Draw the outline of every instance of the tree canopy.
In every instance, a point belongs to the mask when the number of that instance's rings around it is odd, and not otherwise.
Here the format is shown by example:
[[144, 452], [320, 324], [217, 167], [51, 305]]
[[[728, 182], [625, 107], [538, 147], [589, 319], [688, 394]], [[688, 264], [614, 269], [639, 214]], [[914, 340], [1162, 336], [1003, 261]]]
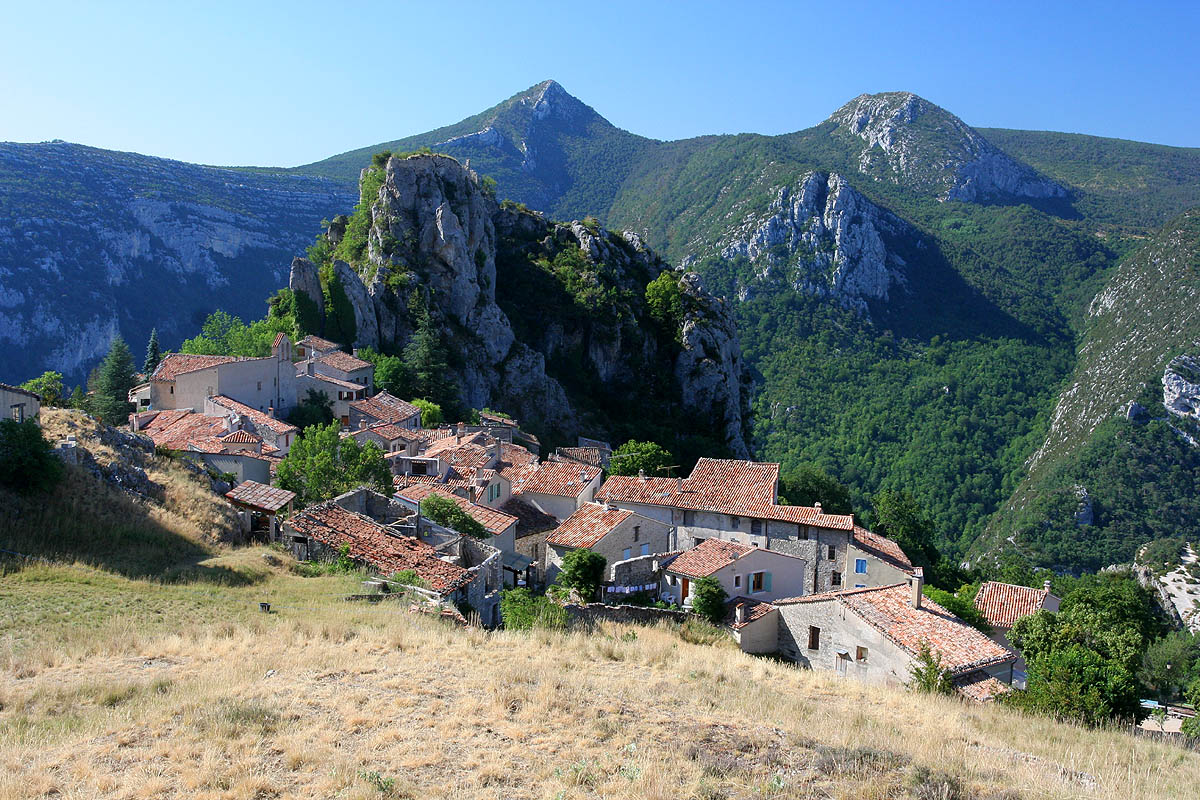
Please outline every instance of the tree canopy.
[[45, 440], [41, 427], [31, 418], [19, 423], [11, 419], [1, 419], [0, 424], [0, 486], [24, 494], [30, 494], [49, 491], [63, 476], [63, 463], [53, 454], [51, 444]]
[[53, 406], [61, 406], [64, 400], [63, 391], [63, 377], [61, 373], [46, 370], [41, 376], [22, 383], [19, 387], [28, 391], [32, 391], [40, 396], [42, 405]]
[[716, 579], [710, 576], [696, 580], [692, 585], [692, 611], [714, 624], [720, 623], [725, 615], [725, 608], [727, 597], [726, 591]]
[[131, 353], [123, 339], [118, 338], [113, 340], [109, 351], [101, 365], [97, 376], [95, 392], [90, 403], [93, 413], [104, 422], [110, 425], [126, 424], [134, 406], [128, 401], [128, 395], [134, 384], [134, 365]]
[[329, 499], [361, 485], [390, 496], [393, 492], [392, 475], [381, 448], [371, 440], [362, 445], [353, 437], [340, 437], [340, 424], [335, 422], [323, 427], [316, 426], [305, 429], [303, 434], [293, 445], [278, 467], [278, 485], [297, 494], [306, 504]]
[[451, 499], [434, 494], [431, 494], [420, 501], [420, 509], [422, 514], [429, 519], [438, 524], [455, 531], [479, 539], [487, 538], [488, 534], [484, 526]]
[[824, 512], [831, 514], [853, 514], [852, 500], [849, 489], [818, 467], [808, 464], [802, 464], [782, 472], [780, 479], [780, 495], [789, 505], [812, 506], [819, 502]]
[[655, 442], [630, 440], [616, 448], [610, 460], [609, 473], [613, 475], [635, 476], [644, 471], [648, 477], [667, 477], [666, 468], [677, 465], [673, 455], [665, 448]]
[[564, 555], [560, 573], [556, 579], [556, 583], [566, 588], [575, 590], [586, 603], [592, 601], [597, 593], [603, 578], [608, 561], [603, 555], [587, 549], [572, 549]]

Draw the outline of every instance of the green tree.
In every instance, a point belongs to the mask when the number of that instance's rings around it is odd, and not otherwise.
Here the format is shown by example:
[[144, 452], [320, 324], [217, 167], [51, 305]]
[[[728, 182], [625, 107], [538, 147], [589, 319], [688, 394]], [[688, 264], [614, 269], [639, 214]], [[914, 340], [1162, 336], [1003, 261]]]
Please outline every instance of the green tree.
[[820, 502], [825, 513], [846, 515], [854, 513], [849, 489], [818, 467], [807, 464], [801, 464], [784, 472], [780, 477], [780, 495], [788, 504], [802, 506], [812, 506]]
[[1112, 720], [1135, 720], [1141, 716], [1140, 698], [1143, 688], [1132, 673], [1119, 663], [1105, 659], [1100, 654], [1081, 645], [1072, 645], [1063, 649], [1055, 649], [1029, 663], [1027, 690], [1015, 693], [1008, 702], [1021, 708], [1055, 717], [1096, 726]]
[[40, 377], [22, 383], [20, 387], [28, 391], [32, 391], [40, 396], [42, 405], [53, 406], [61, 406], [63, 401], [63, 377], [61, 373], [46, 370]]
[[454, 400], [447, 376], [449, 367], [447, 354], [437, 329], [428, 310], [420, 300], [418, 293], [413, 292], [410, 302], [410, 310], [416, 322], [416, 331], [404, 350], [403, 363], [412, 380], [412, 389], [417, 396], [444, 405], [449, 401]]
[[953, 694], [953, 682], [950, 671], [942, 666], [942, 658], [940, 652], [934, 651], [926, 641], [922, 641], [910, 670], [910, 679], [907, 685], [915, 691], [933, 694]]
[[114, 426], [126, 423], [134, 406], [128, 401], [128, 395], [134, 384], [134, 364], [129, 348], [120, 337], [113, 340], [108, 353], [101, 365], [97, 377], [95, 394], [91, 401], [91, 407], [96, 416], [104, 422]]
[[63, 475], [63, 463], [53, 454], [51, 444], [47, 442], [39, 425], [30, 418], [19, 423], [11, 419], [2, 419], [0, 423], [0, 486], [25, 495], [48, 491], [56, 485]]
[[402, 359], [398, 356], [382, 354], [370, 348], [361, 348], [358, 355], [364, 360], [371, 362], [374, 366], [374, 382], [377, 387], [397, 397], [407, 396], [412, 383], [412, 379]]
[[710, 576], [696, 580], [693, 584], [692, 605], [692, 611], [714, 624], [719, 624], [725, 616], [725, 606], [728, 595], [717, 579]]
[[1181, 689], [1200, 677], [1200, 635], [1187, 631], [1174, 631], [1150, 644], [1143, 656], [1138, 678], [1163, 699], [1169, 700], [1177, 698]]
[[555, 630], [564, 629], [567, 625], [567, 614], [563, 607], [542, 596], [535, 595], [525, 588], [505, 589], [501, 595], [500, 607], [502, 620], [505, 628], [513, 630], [548, 629]]
[[147, 345], [146, 355], [143, 366], [142, 371], [147, 377], [152, 374], [160, 362], [162, 357], [156, 328], [152, 328]]
[[683, 294], [678, 277], [672, 271], [665, 271], [646, 285], [645, 298], [647, 308], [652, 318], [659, 322], [664, 331], [674, 337], [679, 335], [685, 311]]
[[568, 551], [564, 556], [560, 572], [555, 582], [562, 587], [575, 590], [586, 603], [592, 601], [596, 595], [602, 582], [607, 563], [604, 556], [591, 550], [581, 548]]
[[651, 477], [666, 477], [666, 468], [677, 465], [673, 455], [665, 448], [654, 442], [629, 440], [616, 448], [610, 460], [609, 473], [613, 475], [635, 476], [642, 472]]
[[416, 398], [409, 401], [421, 411], [421, 419], [420, 423], [423, 428], [430, 428], [435, 427], [444, 421], [444, 417], [442, 408], [439, 404], [424, 399]]
[[306, 503], [317, 502], [329, 499], [361, 485], [390, 496], [393, 492], [392, 476], [382, 450], [373, 442], [361, 444], [353, 437], [340, 437], [340, 425], [336, 421], [324, 427], [309, 427], [292, 446], [288, 454], [280, 463], [278, 469], [278, 486], [294, 492]]
[[928, 568], [938, 564], [941, 556], [934, 542], [934, 524], [910, 493], [902, 491], [884, 491], [873, 497], [872, 530], [888, 537], [897, 542], [915, 565]]
[[[1197, 678], [1185, 688], [1184, 697], [1185, 701], [1194, 708], [1200, 709], [1200, 678]], [[1184, 735], [1194, 739], [1200, 739], [1200, 716], [1194, 716], [1183, 721], [1181, 729]]]
[[928, 585], [924, 587], [924, 595], [940, 605], [964, 621], [985, 633], [991, 633], [991, 627], [984, 616], [974, 604], [974, 598], [980, 588], [980, 584], [965, 584], [957, 592], [953, 593]]
[[334, 419], [332, 402], [325, 392], [309, 389], [304, 399], [292, 409], [287, 418], [288, 422], [302, 430], [315, 426], [320, 427], [329, 425]]
[[89, 402], [82, 385], [76, 385], [73, 390], [68, 400], [68, 407], [85, 411], [89, 411]]
[[483, 525], [473, 518], [462, 508], [452, 500], [432, 493], [420, 502], [421, 513], [427, 518], [438, 524], [455, 531], [479, 539], [484, 539], [489, 535]]

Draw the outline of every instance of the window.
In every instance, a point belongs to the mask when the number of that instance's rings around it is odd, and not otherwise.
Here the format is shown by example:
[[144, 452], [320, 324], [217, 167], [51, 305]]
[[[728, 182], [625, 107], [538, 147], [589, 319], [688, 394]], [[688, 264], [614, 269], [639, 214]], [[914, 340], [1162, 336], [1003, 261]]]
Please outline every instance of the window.
[[752, 593], [771, 592], [771, 572], [757, 572], [750, 575], [750, 588]]
[[860, 646], [856, 647], [856, 662], [866, 662], [868, 655], [868, 648]]
[[735, 530], [739, 529], [740, 523], [740, 518], [734, 515], [729, 515], [729, 521], [730, 527]]
[[761, 535], [762, 531], [762, 521], [754, 518], [751, 522], [751, 535]]
[[640, 555], [645, 556], [650, 555], [649, 548], [649, 543], [642, 543], [640, 550]]
[[24, 404], [15, 404], [11, 406], [11, 415], [13, 420], [18, 423], [22, 423], [24, 420]]
[[257, 390], [260, 391], [262, 390], [262, 383], [261, 381], [257, 381]]
[[808, 540], [808, 528], [802, 528], [798, 526], [798, 531], [797, 536], [798, 540]]
[[807, 649], [812, 650], [819, 650], [820, 646], [820, 628], [815, 626], [809, 626], [808, 641], [808, 645]]
[[735, 589], [741, 587], [741, 581], [742, 575], [735, 575], [734, 578], [734, 585], [733, 583]]
[[835, 547], [832, 545], [828, 545], [827, 552], [828, 560], [835, 560], [836, 556]]
[[631, 548], [624, 548], [623, 551], [623, 557], [622, 555], [623, 560], [627, 560], [631, 558]]
[[690, 510], [685, 510], [683, 513], [683, 524], [686, 526], [690, 526], [694, 525], [694, 512]]
[[174, 393], [174, 387], [173, 385], [169, 387], [170, 391], [170, 395]]
[[857, 558], [855, 561], [855, 574], [867, 574], [867, 560], [863, 558]]
[[857, 583], [856, 583], [854, 588], [858, 589], [861, 588], [866, 588], [865, 584]]
[[640, 536], [640, 526], [633, 526], [633, 542], [638, 543]]
[[831, 587], [840, 587], [842, 583], [842, 578], [841, 573], [837, 571], [833, 571], [831, 574]]

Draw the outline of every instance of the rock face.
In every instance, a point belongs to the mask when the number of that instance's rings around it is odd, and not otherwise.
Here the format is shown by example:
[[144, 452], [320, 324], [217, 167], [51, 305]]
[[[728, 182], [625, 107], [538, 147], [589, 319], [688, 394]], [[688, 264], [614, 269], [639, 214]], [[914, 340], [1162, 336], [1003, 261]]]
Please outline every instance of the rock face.
[[1200, 422], [1200, 356], [1184, 355], [1171, 360], [1165, 369], [1162, 380], [1163, 388], [1163, 403], [1168, 412], [1175, 416]]
[[887, 247], [887, 240], [900, 235], [917, 236], [916, 231], [893, 214], [874, 205], [837, 174], [807, 173], [793, 186], [780, 187], [765, 215], [750, 215], [722, 241], [720, 253], [724, 258], [744, 257], [760, 265], [759, 279], [765, 282], [786, 281], [795, 290], [834, 298], [847, 305], [865, 309], [867, 299], [886, 301], [893, 286], [906, 284], [905, 261]]
[[1009, 157], [952, 114], [910, 92], [858, 96], [835, 112], [828, 120], [837, 125], [837, 131], [864, 142], [858, 165], [862, 173], [918, 189], [935, 191], [940, 199], [974, 202], [1003, 197], [1042, 199], [1066, 197], [1068, 193], [1064, 187]]
[[79, 382], [118, 334], [126, 338], [136, 355], [144, 346], [152, 327], [157, 327], [164, 348], [173, 348], [193, 334], [209, 313], [219, 308], [249, 320], [262, 316], [262, 302], [289, 277], [279, 266], [312, 241], [321, 220], [354, 201], [348, 186], [324, 179], [287, 175], [271, 175], [200, 166], [58, 142], [35, 144], [0, 143], [0, 349], [0, 381], [16, 383], [50, 368], [65, 374], [69, 382]]
[[[411, 303], [424, 303], [451, 355], [453, 377], [467, 406], [500, 408], [555, 435], [565, 437], [606, 424], [596, 416], [596, 390], [612, 397], [651, 398], [703, 421], [736, 455], [748, 455], [745, 433], [749, 389], [734, 322], [724, 304], [704, 291], [696, 275], [683, 276], [680, 285], [687, 310], [671, 346], [662, 343], [644, 301], [646, 285], [667, 267], [633, 235], [614, 235], [592, 224], [554, 222], [539, 214], [511, 207], [500, 208], [482, 188], [475, 173], [445, 156], [413, 156], [388, 160], [385, 179], [372, 207], [366, 260], [355, 267], [336, 261], [333, 268], [355, 313], [356, 345], [401, 353], [416, 327]], [[293, 262], [293, 279], [298, 286], [311, 278], [308, 264]], [[669, 377], [654, 393], [648, 384]]]
[[324, 299], [317, 268], [312, 262], [305, 258], [298, 257], [293, 260], [290, 268], [288, 286], [293, 292], [302, 293], [315, 303], [317, 307], [318, 314], [323, 315], [325, 310]]

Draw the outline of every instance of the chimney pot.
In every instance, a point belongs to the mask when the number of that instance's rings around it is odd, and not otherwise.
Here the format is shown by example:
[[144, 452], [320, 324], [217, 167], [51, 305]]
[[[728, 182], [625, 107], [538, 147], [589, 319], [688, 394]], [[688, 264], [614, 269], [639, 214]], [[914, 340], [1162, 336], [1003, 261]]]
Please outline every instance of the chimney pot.
[[910, 579], [911, 595], [911, 604], [913, 608], [918, 609], [922, 608], [924, 576], [922, 567], [916, 567]]
[[275, 410], [273, 406], [269, 406], [267, 410], [268, 416], [273, 419], [275, 418]]
[[745, 622], [745, 603], [740, 603], [736, 606], [735, 613], [735, 618], [737, 623], [740, 624]]
[[814, 507], [818, 513], [822, 513], [822, 505], [820, 501], [816, 501], [815, 503], [814, 501]]
[[646, 478], [645, 472], [643, 469], [639, 469], [638, 473], [638, 477], [640, 481], [645, 482]]
[[1044, 589], [1046, 592], [1050, 592], [1051, 588], [1051, 581], [1047, 578], [1044, 582]]

